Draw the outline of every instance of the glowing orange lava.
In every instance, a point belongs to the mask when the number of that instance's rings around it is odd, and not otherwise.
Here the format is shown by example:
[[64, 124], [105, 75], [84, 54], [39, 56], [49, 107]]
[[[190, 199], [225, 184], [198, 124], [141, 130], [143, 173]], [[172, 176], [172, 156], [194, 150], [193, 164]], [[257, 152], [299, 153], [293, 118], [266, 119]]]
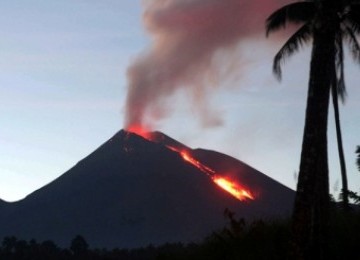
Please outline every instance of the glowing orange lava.
[[199, 169], [200, 170], [209, 176], [210, 176], [213, 181], [220, 187], [231, 194], [236, 198], [240, 200], [241, 201], [248, 199], [254, 200], [254, 198], [250, 191], [248, 191], [243, 188], [238, 184], [235, 182], [225, 178], [221, 177], [218, 176], [214, 170], [207, 166], [203, 164], [191, 156], [188, 152], [184, 151], [179, 152], [175, 149], [176, 148], [171, 147], [171, 150], [175, 150], [176, 151], [180, 153], [183, 159]]
[[151, 140], [150, 139], [151, 136], [150, 133], [147, 129], [140, 125], [132, 125], [130, 126], [126, 129], [127, 131], [138, 135], [150, 141], [153, 141]]
[[[185, 161], [189, 163], [210, 177], [213, 181], [213, 182], [239, 200], [243, 201], [248, 199], [253, 200], [255, 199], [251, 192], [245, 189], [240, 185], [234, 181], [227, 178], [222, 177], [214, 170], [207, 166], [203, 164], [192, 156], [189, 151], [185, 150], [179, 150], [178, 148], [166, 145], [167, 148], [173, 151], [178, 153], [183, 159]], [[127, 129], [127, 131], [134, 133], [141, 136], [149, 141], [156, 142], [156, 140], [152, 140], [150, 133], [140, 126], [132, 126]]]
[[233, 196], [242, 201], [248, 199], [254, 200], [254, 198], [250, 192], [242, 188], [236, 183], [229, 180], [221, 177], [216, 176], [212, 178], [215, 183], [225, 190], [232, 194]]
[[180, 154], [184, 160], [188, 162], [199, 169], [203, 172], [210, 176], [214, 175], [215, 173], [215, 171], [201, 163], [190, 155], [187, 151], [182, 151], [180, 152], [176, 149], [172, 147], [171, 150], [173, 150], [179, 153], [181, 153]]

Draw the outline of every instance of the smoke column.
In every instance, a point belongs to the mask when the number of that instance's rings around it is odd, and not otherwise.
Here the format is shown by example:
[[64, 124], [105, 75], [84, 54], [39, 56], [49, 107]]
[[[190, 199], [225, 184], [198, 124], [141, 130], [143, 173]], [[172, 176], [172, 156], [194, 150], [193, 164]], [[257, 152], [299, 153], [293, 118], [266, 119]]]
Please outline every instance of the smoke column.
[[180, 89], [185, 89], [189, 90], [202, 122], [206, 126], [218, 125], [222, 122], [209, 110], [206, 100], [206, 95], [212, 87], [219, 85], [219, 56], [223, 52], [234, 50], [244, 40], [260, 34], [264, 34], [265, 20], [272, 12], [284, 4], [289, 3], [289, 0], [148, 0], [143, 2], [145, 10], [143, 17], [144, 24], [152, 39], [152, 43], [146, 51], [139, 56], [128, 69], [128, 90], [126, 104], [125, 127], [128, 129], [132, 127], [140, 127], [144, 128], [151, 127], [151, 123], [166, 116], [167, 108], [164, 101]]

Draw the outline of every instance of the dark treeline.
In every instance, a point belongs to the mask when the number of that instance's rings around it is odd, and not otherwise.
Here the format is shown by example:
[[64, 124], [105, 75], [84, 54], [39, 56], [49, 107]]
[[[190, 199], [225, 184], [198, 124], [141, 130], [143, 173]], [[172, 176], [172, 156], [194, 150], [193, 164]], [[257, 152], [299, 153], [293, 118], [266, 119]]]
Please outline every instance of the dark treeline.
[[[288, 259], [289, 252], [290, 220], [264, 221], [260, 220], [248, 223], [243, 219], [236, 219], [233, 213], [226, 209], [225, 214], [229, 223], [225, 228], [208, 236], [202, 243], [185, 244], [177, 243], [154, 246], [150, 245], [146, 247], [135, 249], [91, 249], [83, 236], [78, 235], [69, 244], [69, 248], [61, 248], [51, 241], [38, 242], [34, 240], [27, 241], [18, 239], [14, 237], [4, 237], [0, 249], [0, 260], [56, 260], [79, 259], [110, 260], [114, 259], [129, 260], [167, 259], [177, 260], [205, 259], [209, 260], [256, 259]], [[334, 208], [332, 216], [331, 226], [332, 230], [329, 245], [329, 251], [333, 259], [360, 259], [360, 250], [358, 246], [360, 239], [360, 214], [354, 211], [345, 213]]]

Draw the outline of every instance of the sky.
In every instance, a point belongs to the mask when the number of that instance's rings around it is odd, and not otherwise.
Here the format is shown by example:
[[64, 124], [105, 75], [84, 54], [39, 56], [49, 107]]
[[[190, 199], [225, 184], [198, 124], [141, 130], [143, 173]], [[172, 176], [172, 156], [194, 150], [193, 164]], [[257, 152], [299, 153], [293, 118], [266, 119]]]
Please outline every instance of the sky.
[[[0, 36], [0, 198], [7, 201], [16, 201], [54, 180], [106, 141], [124, 126], [129, 70], [153, 43], [154, 38], [144, 26], [143, 13], [145, 8], [143, 1], [91, 0], [70, 0], [56, 1], [24, 0], [1, 1]], [[277, 81], [271, 72], [272, 58], [285, 40], [282, 34], [267, 38], [258, 23], [256, 33], [233, 45], [230, 51], [219, 54], [220, 65], [231, 64], [234, 71], [206, 91], [208, 112], [216, 114], [221, 120], [221, 124], [204, 125], [202, 118], [194, 104], [193, 92], [185, 88], [177, 90], [162, 102], [167, 113], [151, 124], [154, 130], [159, 130], [189, 146], [216, 150], [230, 155], [241, 160], [294, 190], [296, 183], [295, 177], [299, 167], [306, 101], [311, 46], [306, 47], [288, 60], [283, 70], [283, 81]], [[347, 54], [346, 59], [346, 80], [348, 95], [345, 105], [341, 107], [341, 119], [350, 190], [360, 191], [360, 175], [355, 164], [355, 149], [360, 143], [360, 89], [357, 84], [360, 78], [360, 66], [353, 63]], [[332, 108], [329, 117], [329, 150], [330, 192], [337, 193], [341, 187], [341, 183]]]

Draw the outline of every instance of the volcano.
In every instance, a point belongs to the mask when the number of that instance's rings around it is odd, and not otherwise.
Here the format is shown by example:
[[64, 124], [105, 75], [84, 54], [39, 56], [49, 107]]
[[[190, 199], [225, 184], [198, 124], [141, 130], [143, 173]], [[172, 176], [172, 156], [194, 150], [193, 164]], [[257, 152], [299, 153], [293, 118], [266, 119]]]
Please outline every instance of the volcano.
[[[96, 150], [54, 181], [34, 192], [18, 202], [4, 203], [0, 200], [0, 237], [13, 235], [22, 239], [52, 240], [60, 246], [68, 246], [72, 238], [79, 234], [85, 237], [92, 247], [108, 247], [132, 248], [152, 244], [157, 245], [169, 242], [194, 242], [199, 241], [212, 232], [221, 228], [227, 223], [222, 214], [226, 208], [235, 212], [237, 217], [246, 219], [287, 217], [292, 209], [295, 192], [242, 162], [224, 154], [204, 149], [192, 149], [160, 132], [154, 132], [143, 135], [121, 130]], [[247, 196], [238, 198], [235, 194], [242, 188]], [[226, 185], [234, 185], [235, 193], [226, 189]], [[220, 179], [228, 181], [225, 186], [215, 181]]]

